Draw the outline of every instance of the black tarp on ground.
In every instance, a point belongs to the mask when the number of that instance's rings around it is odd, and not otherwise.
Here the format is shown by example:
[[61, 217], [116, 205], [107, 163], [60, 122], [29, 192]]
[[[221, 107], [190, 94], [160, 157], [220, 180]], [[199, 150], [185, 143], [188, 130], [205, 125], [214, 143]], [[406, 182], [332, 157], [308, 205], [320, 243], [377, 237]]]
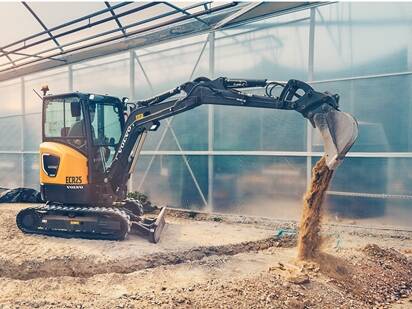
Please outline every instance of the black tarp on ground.
[[14, 189], [9, 189], [4, 191], [0, 193], [0, 203], [43, 203], [44, 201], [42, 200], [40, 192], [34, 189], [28, 188], [16, 188]]

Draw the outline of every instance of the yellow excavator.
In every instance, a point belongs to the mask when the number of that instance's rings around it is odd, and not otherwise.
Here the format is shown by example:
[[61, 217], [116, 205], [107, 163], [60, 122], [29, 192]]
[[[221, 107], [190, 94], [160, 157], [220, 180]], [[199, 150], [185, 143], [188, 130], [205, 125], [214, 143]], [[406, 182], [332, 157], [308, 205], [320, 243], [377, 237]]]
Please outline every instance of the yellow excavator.
[[[110, 96], [76, 92], [56, 95], [47, 95], [48, 88], [43, 89], [42, 132], [42, 142], [40, 146], [40, 185], [42, 197], [47, 202], [40, 206], [26, 208], [19, 212], [16, 219], [17, 225], [23, 232], [63, 237], [76, 237], [94, 239], [122, 240], [131, 232], [146, 236], [153, 244], [158, 242], [165, 223], [165, 208], [161, 208], [157, 218], [150, 219], [143, 217], [143, 209], [140, 201], [127, 198], [127, 183], [134, 170], [139, 155], [148, 132], [158, 130], [161, 120], [184, 112], [204, 104], [209, 104], [256, 108], [291, 110], [301, 113], [322, 135], [327, 164], [330, 169], [336, 169], [357, 138], [358, 132], [357, 122], [350, 114], [340, 111], [338, 106], [339, 96], [335, 94], [317, 92], [309, 85], [299, 80], [290, 80], [286, 83], [265, 80], [233, 79], [222, 77], [212, 80], [205, 77], [200, 77], [149, 99], [135, 102], [128, 102], [126, 98], [121, 99]], [[265, 95], [250, 94], [251, 90], [265, 89]], [[241, 89], [252, 88], [246, 93]]]

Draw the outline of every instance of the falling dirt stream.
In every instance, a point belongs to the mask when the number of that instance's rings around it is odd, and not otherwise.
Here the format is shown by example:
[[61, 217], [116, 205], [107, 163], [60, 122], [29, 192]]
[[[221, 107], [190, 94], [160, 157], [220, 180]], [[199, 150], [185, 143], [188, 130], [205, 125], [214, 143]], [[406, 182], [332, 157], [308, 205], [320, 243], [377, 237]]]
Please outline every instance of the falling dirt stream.
[[320, 229], [320, 225], [322, 217], [322, 204], [325, 194], [333, 175], [333, 170], [331, 170], [327, 167], [325, 157], [322, 157], [312, 169], [312, 178], [310, 186], [304, 197], [303, 210], [299, 231], [298, 246], [298, 258], [303, 260], [315, 258], [318, 255], [321, 243]]

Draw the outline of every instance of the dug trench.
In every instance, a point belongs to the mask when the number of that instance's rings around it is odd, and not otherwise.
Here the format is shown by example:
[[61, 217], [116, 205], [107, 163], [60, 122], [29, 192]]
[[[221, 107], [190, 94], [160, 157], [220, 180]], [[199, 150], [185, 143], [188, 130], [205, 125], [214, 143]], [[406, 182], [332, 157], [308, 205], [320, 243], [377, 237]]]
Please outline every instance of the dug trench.
[[214, 246], [194, 247], [187, 250], [162, 252], [144, 255], [137, 258], [126, 257], [113, 260], [100, 261], [94, 256], [77, 257], [75, 256], [53, 256], [50, 258], [42, 260], [27, 260], [21, 263], [15, 263], [14, 261], [2, 259], [0, 261], [0, 277], [5, 277], [15, 279], [25, 280], [42, 277], [56, 277], [61, 276], [84, 277], [90, 277], [97, 274], [114, 273], [125, 274], [134, 272], [139, 270], [153, 268], [166, 265], [172, 265], [196, 261], [211, 256], [228, 256], [246, 252], [257, 251], [267, 249], [271, 247], [294, 247], [297, 240], [293, 237], [284, 237], [282, 238], [270, 237], [264, 239], [233, 244]]
[[11, 205], [2, 205], [0, 220], [0, 277], [23, 280], [61, 276], [88, 277], [99, 274], [110, 273], [126, 274], [143, 269], [154, 268], [163, 265], [170, 265], [190, 262], [210, 256], [235, 255], [240, 253], [262, 250], [272, 247], [294, 247], [297, 239], [292, 235], [288, 237], [275, 237], [272, 229], [248, 225], [219, 222], [200, 222], [184, 219], [170, 217], [159, 244], [151, 244], [145, 239], [132, 235], [126, 240], [118, 242], [77, 239], [68, 239], [24, 234], [16, 228], [14, 220], [16, 214], [24, 205]]

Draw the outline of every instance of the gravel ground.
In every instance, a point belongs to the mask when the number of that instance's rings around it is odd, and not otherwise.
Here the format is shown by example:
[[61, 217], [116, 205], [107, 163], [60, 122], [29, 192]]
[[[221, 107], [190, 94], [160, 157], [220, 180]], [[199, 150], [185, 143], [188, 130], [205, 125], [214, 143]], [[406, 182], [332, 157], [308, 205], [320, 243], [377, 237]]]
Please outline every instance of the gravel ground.
[[294, 222], [279, 222], [246, 218], [241, 219], [215, 215], [210, 216], [189, 214], [186, 219], [174, 213], [167, 217], [168, 226], [159, 245], [152, 245], [134, 236], [123, 242], [95, 241], [24, 235], [15, 228], [14, 215], [23, 205], [1, 205], [0, 224], [0, 308], [200, 308], [399, 308], [412, 308], [412, 232], [387, 230], [369, 230], [360, 228], [337, 226], [324, 226], [323, 233], [326, 238], [323, 247], [323, 254], [313, 261], [301, 262], [296, 260], [296, 235], [292, 233], [273, 237], [275, 229], [281, 227], [294, 228]]

